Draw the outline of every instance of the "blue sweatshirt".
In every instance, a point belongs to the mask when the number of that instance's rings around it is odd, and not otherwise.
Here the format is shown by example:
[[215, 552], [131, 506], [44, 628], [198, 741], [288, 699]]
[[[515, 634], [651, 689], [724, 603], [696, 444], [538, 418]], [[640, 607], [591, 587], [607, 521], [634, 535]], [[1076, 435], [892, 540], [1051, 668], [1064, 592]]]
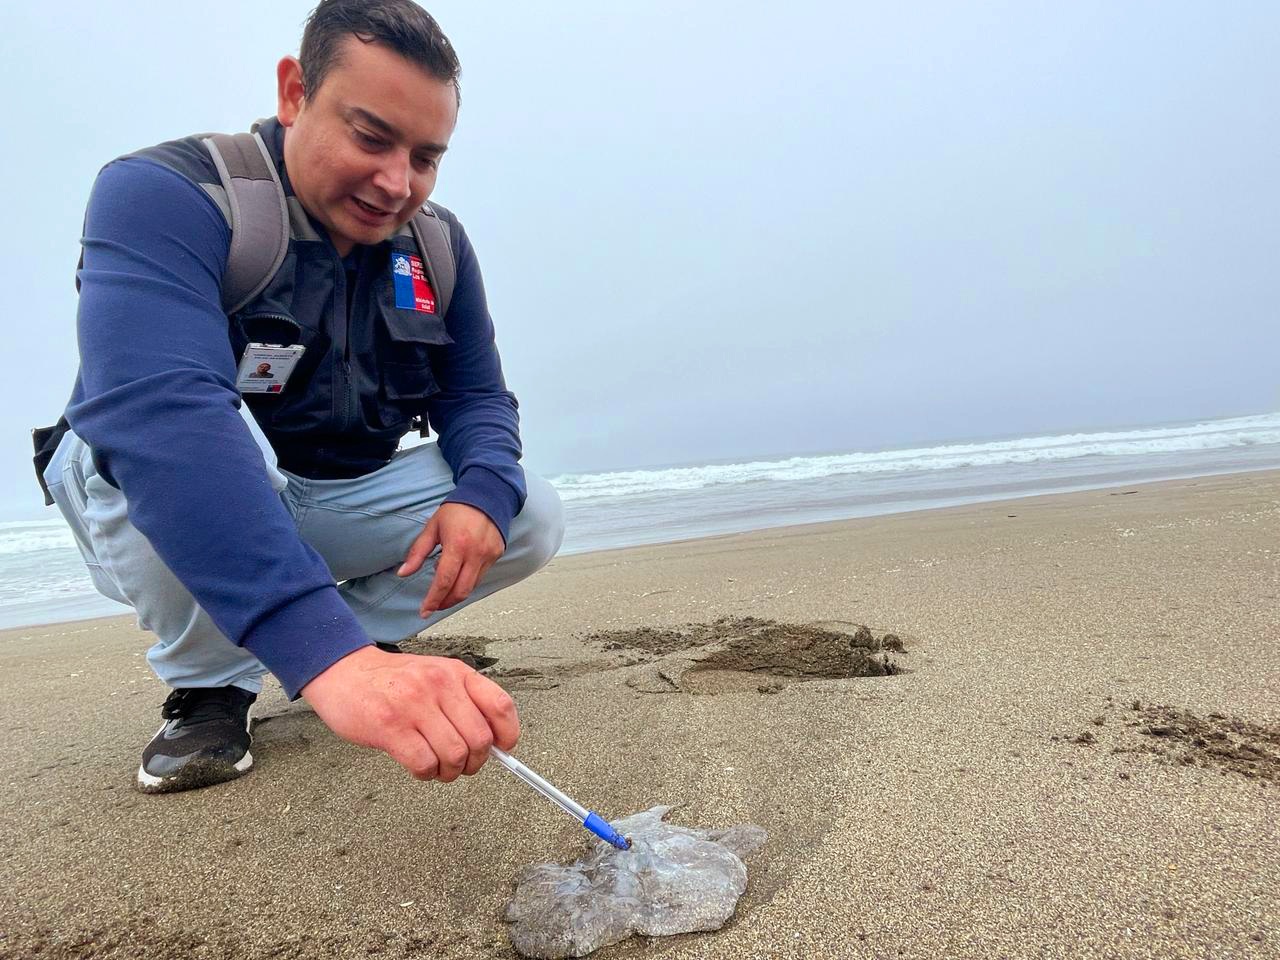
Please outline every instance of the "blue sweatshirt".
[[[236, 365], [221, 304], [221, 283], [230, 245], [230, 231], [219, 209], [201, 188], [174, 170], [142, 158], [127, 158], [105, 166], [94, 186], [86, 213], [77, 329], [81, 364], [66, 420], [92, 450], [97, 470], [127, 499], [130, 520], [231, 642], [250, 650], [280, 679], [290, 699], [329, 665], [371, 642], [340, 595], [323, 559], [301, 539], [285, 506], [269, 484], [262, 455], [239, 413]], [[525, 496], [515, 401], [503, 382], [478, 263], [464, 232], [457, 228], [457, 280], [446, 323], [453, 341], [432, 364], [442, 391], [431, 400], [427, 413], [457, 484], [448, 501], [469, 504], [488, 514], [505, 539]]]

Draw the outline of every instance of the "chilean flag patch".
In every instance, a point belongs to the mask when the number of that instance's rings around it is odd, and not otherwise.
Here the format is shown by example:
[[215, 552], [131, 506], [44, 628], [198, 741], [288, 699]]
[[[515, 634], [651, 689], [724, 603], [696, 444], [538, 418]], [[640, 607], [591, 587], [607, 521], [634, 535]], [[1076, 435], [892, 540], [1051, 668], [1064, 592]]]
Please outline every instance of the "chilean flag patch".
[[418, 312], [434, 314], [436, 309], [435, 295], [430, 285], [421, 259], [417, 256], [393, 251], [391, 261], [396, 307], [402, 309], [412, 309]]

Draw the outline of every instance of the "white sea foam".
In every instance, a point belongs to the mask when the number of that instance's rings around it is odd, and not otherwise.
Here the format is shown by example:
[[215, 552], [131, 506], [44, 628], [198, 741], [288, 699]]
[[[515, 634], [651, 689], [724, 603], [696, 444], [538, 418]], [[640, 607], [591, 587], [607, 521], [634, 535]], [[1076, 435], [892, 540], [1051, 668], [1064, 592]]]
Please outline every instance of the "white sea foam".
[[657, 493], [700, 490], [712, 486], [815, 480], [842, 475], [941, 471], [965, 467], [1038, 463], [1093, 456], [1132, 456], [1148, 454], [1197, 452], [1280, 443], [1280, 412], [1271, 414], [1205, 422], [1184, 426], [1124, 431], [1067, 434], [968, 444], [950, 444], [924, 448], [880, 451], [677, 468], [564, 475], [551, 479], [564, 501], [634, 497]]
[[70, 530], [63, 519], [59, 516], [55, 519], [36, 521], [16, 521], [0, 522], [0, 556], [15, 556], [21, 554], [32, 554], [48, 550], [63, 550], [76, 547]]
[[[553, 480], [567, 504], [570, 524], [566, 553], [766, 527], [1104, 485], [1244, 470], [1280, 468], [1280, 413], [1265, 415], [1138, 430], [1070, 434], [900, 450], [862, 452], [767, 461], [562, 476]], [[107, 615], [125, 609], [97, 595], [65, 521], [50, 509], [46, 520], [0, 521], [0, 627], [73, 617]]]

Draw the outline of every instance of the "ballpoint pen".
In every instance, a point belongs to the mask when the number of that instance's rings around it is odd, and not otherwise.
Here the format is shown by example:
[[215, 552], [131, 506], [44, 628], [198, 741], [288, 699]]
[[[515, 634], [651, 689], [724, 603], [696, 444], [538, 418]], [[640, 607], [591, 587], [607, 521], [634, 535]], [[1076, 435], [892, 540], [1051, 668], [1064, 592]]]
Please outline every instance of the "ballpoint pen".
[[617, 833], [611, 825], [597, 814], [581, 806], [529, 768], [497, 747], [491, 747], [491, 755], [515, 775], [561, 808], [593, 833], [619, 850], [629, 850], [631, 845], [629, 840]]

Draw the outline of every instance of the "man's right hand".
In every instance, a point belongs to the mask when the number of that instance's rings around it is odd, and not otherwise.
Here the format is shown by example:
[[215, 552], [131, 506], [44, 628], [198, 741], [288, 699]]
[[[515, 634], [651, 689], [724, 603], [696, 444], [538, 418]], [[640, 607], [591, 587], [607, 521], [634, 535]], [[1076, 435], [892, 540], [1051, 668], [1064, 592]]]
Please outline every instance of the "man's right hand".
[[519, 738], [519, 722], [514, 702], [503, 689], [462, 662], [451, 658], [388, 653], [370, 645], [345, 656], [309, 682], [302, 690], [302, 695], [331, 730], [350, 742], [383, 750], [418, 779], [452, 782], [460, 776], [475, 774], [488, 758], [491, 745], [510, 751]]

